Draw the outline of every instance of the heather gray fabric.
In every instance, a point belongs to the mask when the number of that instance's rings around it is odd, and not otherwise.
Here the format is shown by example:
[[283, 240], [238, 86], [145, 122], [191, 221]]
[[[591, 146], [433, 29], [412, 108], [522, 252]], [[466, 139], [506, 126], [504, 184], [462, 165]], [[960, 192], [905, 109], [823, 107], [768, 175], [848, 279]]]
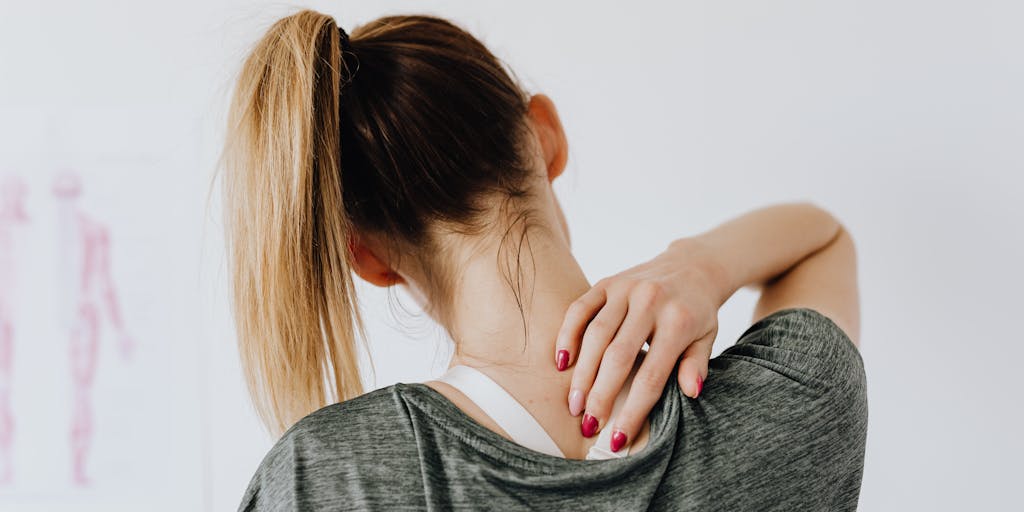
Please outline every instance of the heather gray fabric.
[[483, 427], [440, 394], [422, 383], [398, 383], [314, 412], [288, 430], [263, 459], [242, 499], [239, 510], [703, 510], [855, 510], [861, 485], [867, 425], [866, 382], [861, 355], [846, 335], [829, 319], [811, 309], [780, 310], [750, 327], [733, 346], [711, 361], [709, 377], [698, 400], [682, 395], [674, 378], [668, 382], [652, 413], [649, 445], [625, 458], [608, 460], [574, 460], [558, 458], [522, 447]]

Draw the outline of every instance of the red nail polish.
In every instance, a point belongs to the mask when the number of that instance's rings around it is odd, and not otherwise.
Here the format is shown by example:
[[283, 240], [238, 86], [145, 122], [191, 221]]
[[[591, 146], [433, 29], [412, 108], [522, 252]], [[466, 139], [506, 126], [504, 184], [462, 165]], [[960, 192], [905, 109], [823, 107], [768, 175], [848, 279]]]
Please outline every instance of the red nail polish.
[[703, 382], [702, 378], [698, 373], [697, 380], [697, 387], [696, 392], [694, 398], [698, 397], [701, 391], [703, 386]]
[[557, 366], [558, 371], [562, 371], [566, 369], [568, 365], [569, 358], [569, 354], [567, 350], [562, 349], [557, 352], [556, 360]]
[[627, 437], [623, 432], [617, 430], [612, 433], [610, 445], [612, 452], [616, 452], [620, 450], [626, 443]]
[[581, 424], [581, 432], [584, 437], [588, 438], [593, 436], [598, 426], [598, 420], [593, 416], [586, 412], [583, 417]]

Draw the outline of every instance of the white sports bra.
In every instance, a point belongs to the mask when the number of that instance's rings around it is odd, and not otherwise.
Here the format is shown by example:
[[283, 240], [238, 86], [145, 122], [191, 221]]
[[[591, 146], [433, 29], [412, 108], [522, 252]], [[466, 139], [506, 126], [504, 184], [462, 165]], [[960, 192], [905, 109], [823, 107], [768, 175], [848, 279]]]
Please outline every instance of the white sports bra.
[[[550, 436], [529, 412], [510, 394], [492, 379], [475, 368], [463, 365], [457, 365], [448, 369], [445, 374], [436, 380], [444, 382], [458, 389], [479, 407], [504, 430], [509, 434], [516, 443], [533, 450], [557, 457], [565, 458], [564, 454]], [[586, 460], [621, 458], [627, 456], [631, 446], [625, 446], [615, 453], [610, 450], [611, 428], [603, 428], [598, 435], [597, 442], [589, 449]], [[639, 366], [639, 358], [616, 399], [609, 419], [605, 425], [611, 425], [624, 402], [634, 375]]]

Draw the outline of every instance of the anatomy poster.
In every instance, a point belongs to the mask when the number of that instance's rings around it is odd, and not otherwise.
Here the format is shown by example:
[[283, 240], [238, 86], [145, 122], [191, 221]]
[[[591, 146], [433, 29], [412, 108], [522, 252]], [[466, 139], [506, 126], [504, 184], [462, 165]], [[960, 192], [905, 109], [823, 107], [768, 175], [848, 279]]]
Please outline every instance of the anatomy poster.
[[202, 208], [182, 178], [184, 158], [143, 146], [129, 150], [107, 150], [98, 133], [76, 129], [76, 123], [49, 123], [39, 129], [60, 142], [55, 151], [36, 151], [31, 146], [0, 161], [0, 510], [67, 510], [85, 508], [109, 510], [200, 509], [203, 470], [196, 342], [199, 318], [195, 310], [197, 245], [192, 220]]

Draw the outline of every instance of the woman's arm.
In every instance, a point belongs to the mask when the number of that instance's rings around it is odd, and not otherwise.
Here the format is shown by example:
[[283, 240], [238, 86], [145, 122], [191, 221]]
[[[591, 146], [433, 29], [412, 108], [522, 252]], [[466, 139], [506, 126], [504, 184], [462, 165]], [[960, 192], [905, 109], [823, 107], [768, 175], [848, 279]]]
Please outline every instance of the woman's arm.
[[698, 236], [678, 240], [672, 243], [668, 252], [676, 252], [681, 265], [703, 265], [717, 284], [719, 306], [739, 289], [748, 286], [760, 287], [761, 295], [752, 318], [754, 322], [776, 311], [792, 307], [806, 307], [814, 309], [831, 318], [857, 344], [859, 336], [859, 299], [856, 269], [856, 256], [852, 239], [847, 231], [831, 214], [812, 204], [799, 203], [767, 207], [747, 213]]
[[[675, 241], [657, 258], [599, 282], [570, 308], [556, 343], [556, 362], [558, 350], [568, 350], [570, 363], [576, 360], [571, 388], [583, 392], [586, 414], [597, 418], [600, 431], [645, 339], [651, 346], [635, 377], [623, 409], [613, 427], [613, 449], [634, 438], [675, 369], [682, 392], [695, 399], [700, 393], [718, 328], [717, 313], [720, 306], [739, 289], [746, 286], [760, 287], [762, 291], [754, 316], [755, 321], [781, 308], [810, 307], [831, 318], [856, 343], [859, 330], [859, 311], [854, 248], [850, 237], [831, 214], [813, 205], [801, 203], [772, 206], [749, 212], [705, 233]], [[609, 318], [607, 310], [626, 311], [616, 318]], [[570, 403], [570, 413], [580, 415], [579, 404]], [[628, 307], [603, 308], [607, 303]], [[600, 322], [590, 322], [601, 314]]]

